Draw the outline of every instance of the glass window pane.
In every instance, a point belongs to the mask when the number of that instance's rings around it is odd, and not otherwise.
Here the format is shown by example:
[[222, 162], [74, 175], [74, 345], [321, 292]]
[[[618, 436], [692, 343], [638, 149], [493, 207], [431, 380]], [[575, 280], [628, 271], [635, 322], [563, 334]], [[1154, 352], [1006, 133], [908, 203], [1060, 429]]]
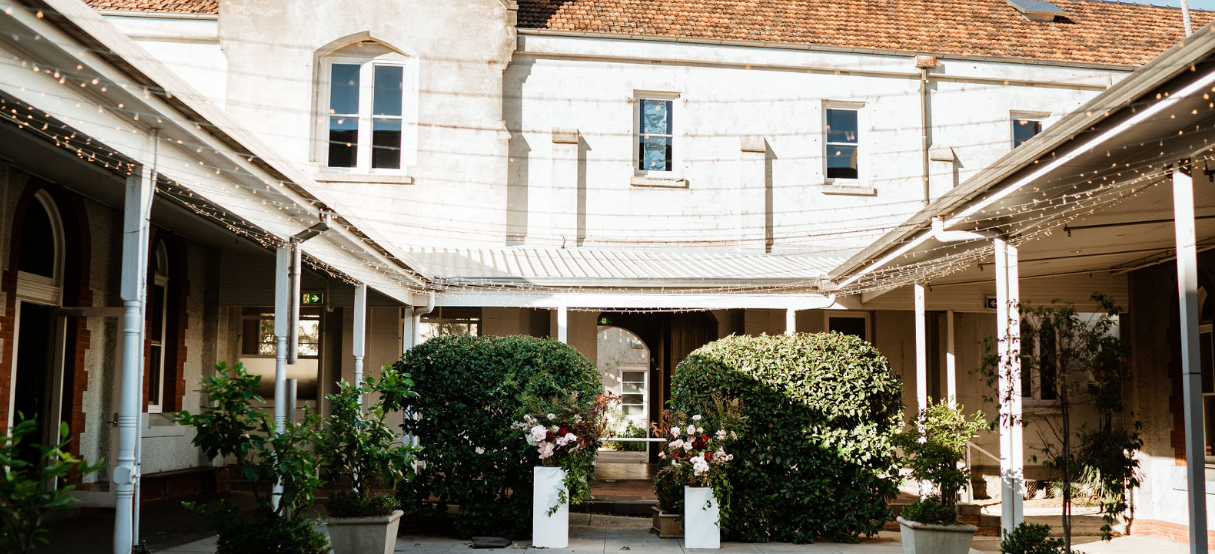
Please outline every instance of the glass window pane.
[[301, 356], [317, 356], [319, 353], [319, 330], [320, 324], [319, 320], [300, 320], [298, 330], [298, 342], [297, 353]]
[[637, 417], [646, 415], [644, 411], [644, 406], [638, 405], [624, 405], [621, 410], [622, 414], [627, 417]]
[[330, 116], [329, 153], [328, 166], [333, 167], [355, 167], [358, 142], [358, 121], [356, 117], [348, 116]]
[[640, 134], [645, 135], [649, 134], [672, 135], [672, 116], [671, 112], [672, 100], [659, 100], [643, 99], [641, 106]]
[[56, 252], [53, 227], [49, 216], [41, 202], [34, 201], [24, 214], [25, 218], [20, 239], [20, 259], [18, 265], [18, 270], [47, 277], [54, 277], [54, 268]]
[[401, 120], [374, 119], [373, 124], [373, 143], [372, 168], [386, 168], [399, 169], [401, 164]]
[[161, 344], [163, 340], [164, 325], [165, 295], [166, 290], [164, 286], [154, 284], [151, 296], [151, 320], [146, 332], [150, 341], [155, 344]]
[[402, 116], [403, 83], [403, 68], [399, 66], [375, 66], [374, 75], [373, 116]]
[[639, 169], [645, 171], [672, 171], [672, 139], [668, 137], [659, 137], [651, 136], [647, 138], [643, 135], [640, 139]]
[[857, 160], [857, 147], [844, 145], [828, 145], [827, 150], [827, 178], [856, 179], [859, 174]]
[[331, 86], [329, 114], [357, 114], [359, 110], [359, 92], [360, 66], [353, 64], [332, 64], [331, 69]]
[[827, 109], [827, 143], [849, 143], [856, 144], [858, 141], [858, 113], [856, 110], [834, 109]]
[[629, 371], [622, 373], [622, 382], [629, 383], [645, 383], [645, 373], [638, 371]]
[[151, 346], [149, 355], [150, 369], [149, 367], [148, 400], [149, 404], [159, 405], [160, 403], [162, 384], [161, 385], [162, 347], [158, 345]]
[[640, 383], [632, 382], [624, 382], [622, 385], [622, 393], [644, 393], [645, 389], [644, 384]]
[[277, 342], [274, 332], [274, 320], [272, 319], [263, 319], [259, 321], [259, 355], [276, 355]]
[[621, 400], [621, 405], [643, 405], [645, 402], [645, 398], [644, 394], [628, 393], [630, 394], [623, 394]]
[[1019, 118], [1013, 120], [1013, 148], [1017, 147], [1042, 131], [1042, 121]]

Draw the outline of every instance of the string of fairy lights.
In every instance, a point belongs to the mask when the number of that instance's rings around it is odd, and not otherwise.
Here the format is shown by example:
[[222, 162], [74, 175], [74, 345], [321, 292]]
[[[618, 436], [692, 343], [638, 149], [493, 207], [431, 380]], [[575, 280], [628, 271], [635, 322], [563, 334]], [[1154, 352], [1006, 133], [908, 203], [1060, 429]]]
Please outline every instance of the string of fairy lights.
[[[1157, 185], [1167, 173], [1168, 156], [1163, 149], [1159, 156], [1051, 178], [1040, 181], [1033, 190], [1047, 200], [1033, 198], [1017, 203], [1002, 203], [998, 208], [973, 221], [975, 231], [999, 229], [1001, 218], [1014, 214], [1033, 216], [1023, 220], [1024, 229], [1009, 241], [1016, 245], [1045, 236], [1074, 219], [1117, 204]], [[200, 160], [199, 165], [214, 172], [216, 182], [207, 186], [186, 182], [158, 184], [157, 193], [269, 249], [282, 243], [280, 238], [264, 230], [255, 216], [233, 214], [221, 206], [227, 203], [244, 201], [247, 193], [257, 194], [260, 190], [234, 181], [232, 176], [254, 176], [238, 165], [230, 168], [210, 166]], [[130, 175], [137, 164], [61, 122], [29, 105], [25, 111], [0, 100], [0, 116], [4, 120], [111, 172]], [[925, 259], [873, 271], [837, 293], [850, 294], [889, 287], [892, 282], [917, 282], [944, 277], [990, 256], [990, 249], [972, 248], [957, 252], [958, 245], [944, 245], [914, 254]], [[865, 236], [907, 228], [901, 223], [871, 224], [900, 217], [896, 213], [847, 218], [851, 226], [832, 223], [829, 231], [813, 232], [814, 223], [783, 227], [784, 234], [771, 240], [838, 238], [852, 233]], [[820, 290], [824, 282], [818, 277], [764, 284], [694, 285], [662, 291], [673, 294], [788, 293]], [[448, 277], [435, 283], [449, 290], [577, 292], [585, 288], [536, 285], [479, 278]], [[384, 216], [393, 211], [372, 209], [358, 212], [359, 222], [392, 223], [403, 228], [460, 234], [462, 230], [450, 220], [433, 224], [397, 221]], [[67, 73], [62, 69], [36, 65], [33, 70], [56, 78], [63, 87], [106, 87], [101, 77]], [[124, 106], [98, 103], [98, 112], [110, 112], [133, 122], [161, 116], [154, 113], [139, 113]], [[279, 212], [292, 207], [282, 200], [263, 195], [264, 218], [284, 218]], [[350, 283], [355, 279], [311, 256], [308, 262], [317, 269]], [[352, 256], [368, 270], [383, 274], [398, 272], [400, 268]], [[730, 239], [699, 236], [694, 242], [710, 245], [729, 245]], [[1215, 139], [1215, 129], [1196, 128], [1188, 138]], [[205, 144], [177, 143], [176, 147], [225, 154]], [[788, 210], [784, 213], [830, 213], [837, 208], [816, 208], [804, 210]], [[733, 224], [722, 233], [735, 236], [742, 230], [758, 229]], [[797, 253], [832, 253], [832, 248], [804, 249]], [[263, 193], [286, 183], [266, 183]], [[193, 191], [204, 188], [213, 193], [204, 198]], [[398, 280], [406, 288], [417, 289], [409, 279]], [[632, 290], [624, 287], [594, 287], [598, 290]], [[645, 243], [620, 240], [621, 245], [635, 246]], [[168, 91], [148, 92], [144, 93], [168, 97]], [[263, 159], [267, 163], [290, 163], [285, 160]], [[1080, 190], [1081, 185], [1095, 185], [1095, 190]], [[887, 203], [893, 207], [919, 201]], [[855, 209], [874, 209], [872, 203]], [[736, 259], [746, 259], [748, 254], [738, 253]], [[612, 214], [619, 217], [637, 217], [630, 214]], [[200, 128], [207, 123], [189, 121]], [[661, 235], [650, 243], [663, 243]], [[65, 93], [62, 100], [77, 99]], [[1078, 192], [1057, 194], [1070, 188]], [[753, 274], [739, 279], [763, 277]], [[833, 251], [842, 255], [846, 248]], [[108, 86], [126, 86], [112, 82]]]

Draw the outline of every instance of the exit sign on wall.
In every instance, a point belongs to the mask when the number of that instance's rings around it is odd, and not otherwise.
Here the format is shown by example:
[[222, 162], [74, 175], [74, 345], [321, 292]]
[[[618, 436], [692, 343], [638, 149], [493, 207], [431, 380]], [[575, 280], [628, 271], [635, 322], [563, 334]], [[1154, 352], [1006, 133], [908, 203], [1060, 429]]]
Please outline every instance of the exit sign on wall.
[[992, 310], [996, 310], [998, 307], [998, 302], [996, 297], [992, 296], [985, 296], [984, 304], [986, 309]]
[[323, 294], [315, 292], [307, 292], [301, 294], [301, 305], [318, 305], [323, 303]]

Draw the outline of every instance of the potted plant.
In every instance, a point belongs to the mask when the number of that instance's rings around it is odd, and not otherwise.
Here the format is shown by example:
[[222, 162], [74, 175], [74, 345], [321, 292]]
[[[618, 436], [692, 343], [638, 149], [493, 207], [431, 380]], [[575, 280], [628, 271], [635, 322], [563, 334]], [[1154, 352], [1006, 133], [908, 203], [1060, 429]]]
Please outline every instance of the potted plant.
[[[379, 381], [369, 376], [356, 385], [341, 381], [338, 393], [327, 395], [332, 411], [323, 421], [325, 432], [319, 447], [323, 467], [332, 482], [348, 485], [348, 489], [331, 494], [325, 504], [329, 514], [325, 521], [335, 554], [393, 553], [397, 532], [403, 511], [398, 509], [398, 503], [394, 493], [396, 485], [413, 472], [414, 446], [395, 444], [397, 437], [384, 421], [386, 413], [396, 410], [403, 399], [414, 395], [410, 376], [385, 365]], [[377, 400], [364, 410], [363, 397], [369, 394], [377, 394]]]
[[[726, 429], [706, 430], [705, 425], [709, 423], [699, 413], [688, 417], [682, 412], [673, 413], [665, 411], [662, 426], [656, 426], [656, 433], [668, 439], [664, 449], [659, 454], [660, 459], [670, 461], [671, 477], [683, 485], [683, 525], [684, 547], [689, 548], [720, 548], [721, 518], [720, 502], [729, 488], [724, 475], [724, 466], [734, 458], [726, 450], [727, 442], [736, 437], [736, 433]], [[737, 408], [737, 402], [728, 405]]]
[[[299, 421], [286, 424], [282, 432], [275, 432], [270, 416], [252, 404], [264, 401], [254, 392], [261, 377], [248, 375], [239, 362], [230, 371], [223, 361], [214, 365], [215, 375], [204, 377], [200, 391], [209, 402], [196, 414], [185, 411], [173, 415], [177, 423], [193, 427], [196, 433], [192, 442], [210, 457], [222, 456], [235, 460], [237, 472], [247, 480], [258, 507], [249, 513], [241, 513], [235, 504], [225, 499], [208, 506], [185, 502], [187, 507], [202, 515], [218, 535], [216, 554], [239, 554], [249, 552], [290, 552], [300, 554], [328, 554], [329, 546], [324, 534], [314, 530], [313, 521], [303, 513], [313, 502], [315, 488], [321, 485], [314, 447], [318, 440], [318, 417], [307, 409]], [[281, 485], [281, 494], [275, 495], [273, 490], [276, 483]]]
[[930, 403], [919, 412], [915, 427], [896, 436], [896, 444], [902, 448], [911, 470], [911, 478], [930, 484], [932, 492], [904, 508], [899, 518], [904, 554], [967, 554], [977, 527], [957, 522], [957, 492], [967, 483], [968, 475], [958, 466], [963, 460], [967, 442], [981, 430], [991, 428], [979, 412], [969, 417], [946, 403]]
[[681, 521], [683, 506], [683, 481], [680, 466], [661, 464], [654, 478], [654, 487], [657, 500], [657, 505], [652, 508], [653, 518], [652, 530], [661, 538], [683, 538], [684, 532]]
[[547, 401], [534, 398], [525, 399], [527, 410], [521, 421], [513, 424], [513, 429], [523, 433], [528, 444], [536, 449], [538, 465], [533, 468], [533, 520], [532, 547], [563, 548], [568, 547], [568, 510], [570, 504], [580, 502], [589, 496], [589, 482], [596, 452], [607, 425], [606, 415], [609, 399], [601, 395], [592, 402], [580, 401], [577, 393], [552, 397]]

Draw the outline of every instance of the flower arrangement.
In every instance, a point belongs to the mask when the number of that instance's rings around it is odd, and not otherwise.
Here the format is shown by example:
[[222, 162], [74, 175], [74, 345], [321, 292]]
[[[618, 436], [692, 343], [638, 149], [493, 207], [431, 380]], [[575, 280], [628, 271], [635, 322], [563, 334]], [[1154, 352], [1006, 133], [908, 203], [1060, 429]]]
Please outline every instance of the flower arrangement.
[[711, 486], [715, 475], [724, 470], [724, 465], [733, 460], [734, 456], [726, 451], [727, 442], [737, 438], [736, 432], [719, 429], [711, 433], [704, 427], [706, 423], [703, 416], [699, 414], [688, 417], [685, 413], [665, 411], [663, 424], [653, 424], [654, 436], [668, 439], [664, 450], [659, 452], [659, 459], [670, 460], [673, 466], [686, 466], [683, 474], [686, 486]]
[[535, 450], [539, 464], [548, 467], [560, 467], [566, 472], [565, 483], [568, 493], [562, 492], [557, 506], [550, 508], [550, 512], [554, 512], [567, 500], [576, 505], [589, 497], [589, 481], [596, 453], [607, 430], [608, 424], [606, 414], [613, 399], [611, 394], [599, 395], [589, 402], [575, 392], [545, 399], [530, 396], [524, 397], [525, 412], [521, 420], [512, 424], [512, 431], [522, 434], [522, 438]]

